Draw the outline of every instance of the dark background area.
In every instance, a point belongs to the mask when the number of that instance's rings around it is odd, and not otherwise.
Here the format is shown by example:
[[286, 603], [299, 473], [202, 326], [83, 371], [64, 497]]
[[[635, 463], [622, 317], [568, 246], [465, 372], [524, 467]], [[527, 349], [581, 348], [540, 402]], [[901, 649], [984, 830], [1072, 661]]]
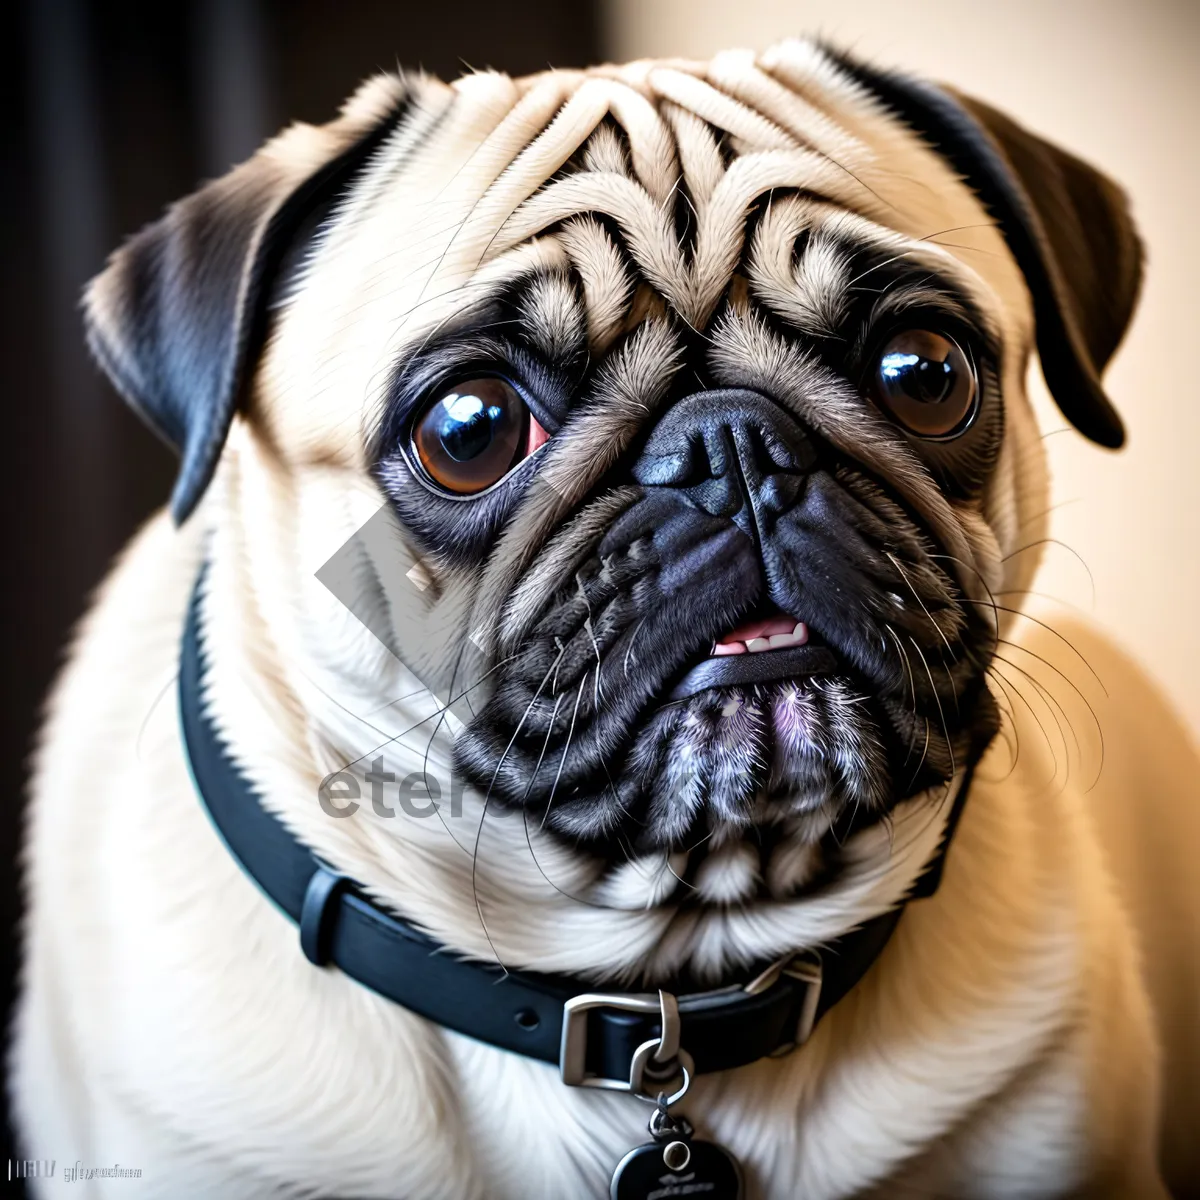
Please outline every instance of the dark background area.
[[[0, 811], [0, 1001], [7, 1019], [16, 962], [15, 928], [19, 917], [18, 851], [30, 751], [42, 705], [71, 628], [113, 556], [142, 521], [166, 500], [173, 476], [174, 458], [124, 407], [86, 357], [78, 306], [81, 288], [119, 241], [159, 214], [165, 204], [247, 156], [263, 138], [289, 120], [325, 121], [360, 80], [379, 69], [420, 66], [448, 78], [472, 65], [520, 73], [598, 59], [597, 0], [532, 0], [504, 5], [468, 0], [448, 4], [342, 0], [177, 0], [171, 4], [116, 0], [18, 0], [5, 23], [10, 65], [0, 76], [0, 369], [6, 442], [3, 472], [6, 579], [0, 589], [3, 678], [2, 758], [8, 783]], [[74, 1160], [75, 1148], [63, 1146], [59, 1160]]]

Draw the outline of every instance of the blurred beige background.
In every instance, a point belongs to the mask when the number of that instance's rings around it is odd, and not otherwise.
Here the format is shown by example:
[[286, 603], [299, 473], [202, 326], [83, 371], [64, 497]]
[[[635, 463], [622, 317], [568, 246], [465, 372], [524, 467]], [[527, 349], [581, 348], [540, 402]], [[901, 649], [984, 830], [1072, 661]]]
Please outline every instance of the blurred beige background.
[[1117, 455], [1094, 447], [1065, 426], [1034, 368], [1031, 383], [1054, 473], [1053, 534], [1078, 554], [1050, 545], [1038, 588], [1093, 615], [1151, 670], [1200, 732], [1200, 623], [1194, 610], [1200, 583], [1200, 325], [1197, 193], [1200, 161], [1200, 4], [1193, 0], [907, 0], [842, 0], [830, 5], [807, 0], [607, 0], [605, 56], [624, 59], [653, 55], [706, 56], [729, 45], [761, 47], [780, 37], [816, 33], [869, 58], [953, 83], [1003, 108], [1033, 129], [1106, 170], [1129, 190], [1148, 253], [1147, 279], [1133, 327], [1107, 376], [1109, 390], [1128, 424], [1128, 447]]

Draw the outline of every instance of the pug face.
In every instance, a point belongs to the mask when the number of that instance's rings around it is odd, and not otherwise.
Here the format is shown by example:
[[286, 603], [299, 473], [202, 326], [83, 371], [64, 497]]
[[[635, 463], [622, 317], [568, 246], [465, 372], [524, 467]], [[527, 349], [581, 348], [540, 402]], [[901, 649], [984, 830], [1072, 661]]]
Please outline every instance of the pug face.
[[[630, 252], [591, 215], [576, 218], [553, 266], [530, 268], [404, 360], [386, 410], [374, 472], [422, 553], [480, 579], [505, 532], [520, 568], [491, 591], [488, 607], [499, 614], [491, 695], [457, 740], [459, 760], [476, 786], [569, 838], [609, 851], [683, 848], [704, 839], [801, 824], [816, 833], [851, 811], [874, 816], [913, 793], [944, 783], [995, 731], [995, 710], [983, 678], [995, 635], [990, 612], [960, 590], [964, 536], [954, 522], [954, 504], [977, 504], [1001, 445], [1005, 418], [997, 382], [1001, 348], [972, 296], [934, 255], [895, 257], [896, 241], [870, 222], [797, 197], [761, 198], [745, 214], [744, 254], [704, 323], [691, 326], [640, 273]], [[604, 247], [609, 295], [588, 295], [581, 257]], [[620, 314], [623, 323], [602, 349], [587, 342], [599, 306]], [[560, 455], [571, 462], [566, 495], [542, 471]], [[587, 149], [572, 180], [589, 190]], [[553, 522], [531, 519], [556, 501]], [[628, 320], [635, 297], [645, 316]]]
[[[1062, 410], [1095, 440], [1117, 443], [1121, 428], [1097, 381], [1127, 322], [1138, 280], [1136, 243], [1119, 192], [1093, 172], [973, 102], [860, 67], [807, 43], [788, 43], [761, 56], [551, 73], [521, 81], [484, 73], [455, 83], [386, 77], [367, 85], [329, 127], [291, 129], [236, 172], [187, 200], [120, 253], [89, 294], [93, 346], [121, 389], [184, 454], [175, 512], [186, 517], [214, 474], [237, 410], [260, 471], [297, 498], [366, 484], [388, 508], [423, 586], [378, 604], [408, 626], [409, 666], [430, 694], [472, 695], [452, 753], [483, 802], [519, 811], [569, 845], [610, 860], [752, 839], [762, 845], [834, 843], [918, 793], [942, 790], [991, 741], [999, 722], [987, 671], [1002, 625], [996, 594], [1028, 583], [1045, 500], [1040, 447], [1022, 387], [1034, 340]], [[320, 659], [320, 621], [310, 613], [291, 644]], [[315, 537], [279, 515], [278, 538]]]

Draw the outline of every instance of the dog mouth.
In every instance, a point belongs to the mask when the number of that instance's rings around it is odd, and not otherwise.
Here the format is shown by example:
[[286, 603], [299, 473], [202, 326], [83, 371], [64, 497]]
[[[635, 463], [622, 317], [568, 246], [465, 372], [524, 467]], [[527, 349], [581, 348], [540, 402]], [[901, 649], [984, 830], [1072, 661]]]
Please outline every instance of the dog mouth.
[[744, 622], [725, 634], [714, 643], [712, 653], [714, 657], [730, 656], [746, 653], [762, 653], [780, 649], [802, 646], [809, 641], [809, 627], [803, 622], [795, 619], [776, 607], [771, 615]]
[[[887, 523], [828, 474], [813, 474], [805, 484], [804, 501], [770, 526], [765, 540], [671, 492], [651, 491], [619, 517], [547, 598], [497, 676], [485, 705], [456, 742], [456, 759], [466, 775], [498, 801], [539, 814], [539, 824], [570, 841], [617, 859], [642, 852], [722, 844], [752, 828], [767, 839], [799, 822], [813, 839], [844, 812], [874, 820], [896, 801], [948, 778], [980, 712], [978, 670], [970, 654], [975, 628], [956, 606], [951, 586], [922, 541], [887, 507]], [[901, 601], [904, 580], [917, 590], [912, 605]], [[943, 663], [935, 647], [949, 644], [953, 661]]]
[[669, 691], [669, 700], [676, 701], [686, 699], [711, 689], [761, 684], [779, 680], [832, 674], [837, 668], [837, 658], [805, 621], [798, 619], [773, 605], [769, 610], [740, 623], [720, 636], [713, 644], [708, 655], [690, 667]]

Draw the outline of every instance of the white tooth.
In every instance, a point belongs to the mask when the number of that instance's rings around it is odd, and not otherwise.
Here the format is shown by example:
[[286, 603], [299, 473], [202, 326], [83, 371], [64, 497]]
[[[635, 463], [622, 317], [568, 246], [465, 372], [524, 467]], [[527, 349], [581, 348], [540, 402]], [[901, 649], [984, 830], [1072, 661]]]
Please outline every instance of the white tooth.
[[764, 651], [770, 649], [770, 643], [768, 639], [760, 637], [746, 640], [745, 644], [748, 651], [752, 653]]
[[808, 628], [804, 622], [798, 622], [794, 628], [792, 635], [798, 645], [802, 645], [807, 642], [809, 634]]
[[798, 644], [794, 634], [779, 634], [771, 635], [769, 639], [770, 648], [774, 649], [794, 646]]

